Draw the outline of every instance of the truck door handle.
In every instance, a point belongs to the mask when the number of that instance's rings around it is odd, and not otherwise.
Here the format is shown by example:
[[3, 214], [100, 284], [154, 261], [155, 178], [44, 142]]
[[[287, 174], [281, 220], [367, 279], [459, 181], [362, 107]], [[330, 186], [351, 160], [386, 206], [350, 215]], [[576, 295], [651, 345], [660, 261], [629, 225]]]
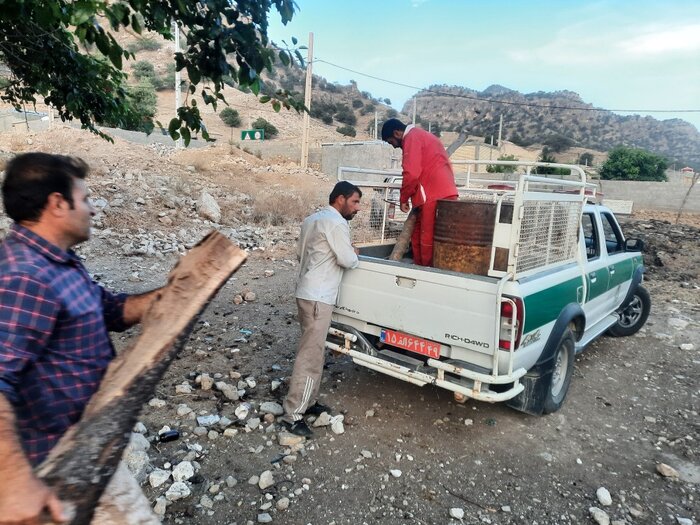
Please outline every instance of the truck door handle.
[[615, 273], [615, 267], [613, 266], [609, 266], [608, 268], [610, 275], [614, 275]]
[[597, 280], [597, 276], [596, 272], [593, 272], [589, 273], [589, 278], [591, 283], [595, 283]]
[[400, 287], [403, 287], [411, 289], [415, 287], [416, 283], [416, 279], [409, 278], [405, 277], [397, 276], [396, 279], [396, 285]]

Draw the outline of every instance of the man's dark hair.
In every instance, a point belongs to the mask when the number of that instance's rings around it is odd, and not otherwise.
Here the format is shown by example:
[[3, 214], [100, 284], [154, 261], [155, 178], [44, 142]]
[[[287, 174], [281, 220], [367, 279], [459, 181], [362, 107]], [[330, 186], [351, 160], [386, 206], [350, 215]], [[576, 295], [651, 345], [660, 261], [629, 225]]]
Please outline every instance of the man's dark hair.
[[351, 183], [347, 181], [341, 181], [336, 184], [329, 197], [329, 205], [334, 204], [338, 197], [342, 195], [346, 198], [350, 198], [353, 194], [357, 193], [361, 198], [362, 192], [358, 187]]
[[66, 156], [35, 152], [18, 155], [7, 164], [5, 176], [2, 187], [3, 202], [6, 214], [16, 222], [28, 221], [32, 222], [38, 220], [47, 203], [49, 195], [56, 192], [60, 193], [73, 208], [74, 204], [72, 196], [73, 184], [73, 178], [84, 179], [88, 173], [88, 166], [82, 159]]
[[396, 118], [393, 118], [388, 120], [383, 124], [381, 132], [381, 137], [383, 141], [387, 141], [392, 135], [393, 137], [393, 132], [397, 130], [399, 131], [403, 131], [406, 129], [406, 125]]

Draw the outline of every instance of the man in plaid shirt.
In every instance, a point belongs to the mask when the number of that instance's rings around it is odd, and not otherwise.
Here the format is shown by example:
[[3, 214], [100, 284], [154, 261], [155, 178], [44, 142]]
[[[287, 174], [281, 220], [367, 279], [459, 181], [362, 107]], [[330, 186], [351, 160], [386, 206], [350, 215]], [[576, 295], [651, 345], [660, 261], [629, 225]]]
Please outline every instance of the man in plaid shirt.
[[85, 180], [89, 167], [80, 159], [40, 153], [18, 155], [8, 164], [2, 190], [5, 213], [15, 221], [0, 248], [0, 459], [0, 523], [32, 523], [47, 508], [55, 522], [65, 521], [61, 505], [53, 492], [34, 476], [33, 468], [39, 464], [69, 427], [77, 422], [91, 397], [96, 391], [115, 352], [107, 331], [121, 331], [138, 322], [154, 297], [153, 292], [140, 295], [114, 294], [95, 284], [71, 247], [89, 239], [93, 210]]

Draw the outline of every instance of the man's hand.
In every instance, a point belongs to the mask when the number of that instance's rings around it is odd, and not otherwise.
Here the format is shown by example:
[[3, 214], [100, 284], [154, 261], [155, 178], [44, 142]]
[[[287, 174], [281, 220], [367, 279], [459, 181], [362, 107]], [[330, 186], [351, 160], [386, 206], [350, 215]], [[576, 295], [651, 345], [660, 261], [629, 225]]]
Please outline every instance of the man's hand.
[[31, 466], [21, 447], [16, 429], [14, 411], [8, 399], [0, 391], [0, 525], [38, 525], [45, 522], [39, 519], [46, 509], [54, 522], [61, 523], [69, 520], [57, 495], [35, 476]]
[[54, 523], [65, 523], [68, 519], [64, 512], [63, 506], [54, 492], [50, 489], [30, 471], [17, 476], [9, 474], [0, 479], [0, 524], [25, 525], [38, 525], [45, 522], [39, 518], [46, 509]]
[[410, 204], [407, 202], [400, 204], [400, 210], [404, 213], [408, 213], [410, 209]]

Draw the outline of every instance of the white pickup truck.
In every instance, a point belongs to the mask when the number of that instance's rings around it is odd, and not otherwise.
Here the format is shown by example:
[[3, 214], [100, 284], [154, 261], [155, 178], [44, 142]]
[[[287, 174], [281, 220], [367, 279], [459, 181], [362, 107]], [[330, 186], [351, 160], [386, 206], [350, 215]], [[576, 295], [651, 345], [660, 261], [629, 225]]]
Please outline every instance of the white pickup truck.
[[[644, 325], [650, 310], [650, 295], [641, 285], [643, 269], [640, 240], [626, 240], [611, 210], [595, 203], [595, 185], [587, 184], [585, 172], [577, 166], [533, 163], [472, 161], [468, 163], [466, 183], [460, 190], [460, 200], [491, 202], [496, 210], [487, 271], [480, 275], [414, 265], [408, 257], [396, 262], [386, 259], [394, 244], [386, 243], [361, 247], [359, 267], [344, 274], [325, 347], [351, 356], [355, 363], [381, 373], [422, 386], [429, 384], [452, 391], [458, 402], [470, 398], [491, 402], [505, 401], [511, 407], [532, 414], [552, 413], [562, 406], [573, 374], [574, 356], [596, 337], [606, 333], [615, 336], [632, 335]], [[473, 174], [486, 164], [504, 164], [520, 170], [509, 183], [479, 179]], [[560, 180], [534, 174], [539, 165], [570, 170], [571, 175]]]

